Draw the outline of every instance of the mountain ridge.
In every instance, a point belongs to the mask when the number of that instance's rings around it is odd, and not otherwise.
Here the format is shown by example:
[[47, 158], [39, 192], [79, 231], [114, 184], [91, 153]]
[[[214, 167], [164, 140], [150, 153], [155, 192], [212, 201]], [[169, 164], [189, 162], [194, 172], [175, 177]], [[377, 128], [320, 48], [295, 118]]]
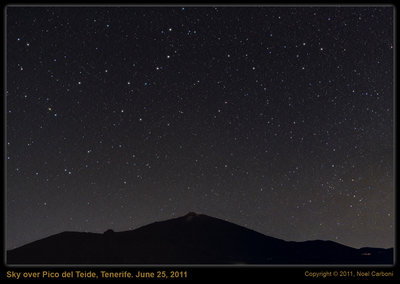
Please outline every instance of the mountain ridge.
[[393, 264], [393, 249], [367, 248], [356, 249], [331, 241], [316, 240], [301, 242], [287, 241], [264, 235], [255, 231], [220, 219], [201, 214], [191, 212], [181, 217], [151, 223], [130, 231], [115, 232], [109, 229], [103, 233], [86, 233], [66, 231], [33, 242], [12, 250], [7, 251], [7, 264], [14, 264], [295, 264]]

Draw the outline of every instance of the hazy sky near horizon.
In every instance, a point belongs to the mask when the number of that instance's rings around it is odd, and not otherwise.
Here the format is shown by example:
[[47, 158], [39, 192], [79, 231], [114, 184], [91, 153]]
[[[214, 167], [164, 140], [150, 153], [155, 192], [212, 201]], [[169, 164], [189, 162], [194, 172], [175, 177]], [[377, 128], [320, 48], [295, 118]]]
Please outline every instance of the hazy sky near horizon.
[[299, 241], [316, 239], [331, 240], [355, 247], [394, 247], [393, 102], [393, 8], [388, 6], [364, 7], [111, 7], [10, 7], [6, 9], [7, 53], [6, 125], [7, 147], [7, 248], [14, 248], [35, 240], [64, 231], [105, 232], [108, 228], [117, 231], [130, 230], [152, 222], [178, 217], [192, 211], [220, 218], [284, 240]]

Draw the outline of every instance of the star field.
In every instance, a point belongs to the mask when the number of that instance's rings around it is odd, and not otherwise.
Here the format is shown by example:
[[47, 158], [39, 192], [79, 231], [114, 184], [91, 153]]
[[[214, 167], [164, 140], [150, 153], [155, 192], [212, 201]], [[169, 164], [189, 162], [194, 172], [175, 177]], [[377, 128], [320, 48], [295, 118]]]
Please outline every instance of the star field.
[[394, 247], [393, 116], [393, 8], [389, 6], [363, 7], [134, 7], [15, 7], [7, 7], [7, 76], [6, 81], [7, 137], [7, 248], [13, 248], [61, 231], [103, 232], [110, 228], [116, 231], [129, 230], [153, 222], [180, 216], [192, 211], [220, 218], [284, 240], [299, 241], [316, 239], [331, 240], [355, 247]]

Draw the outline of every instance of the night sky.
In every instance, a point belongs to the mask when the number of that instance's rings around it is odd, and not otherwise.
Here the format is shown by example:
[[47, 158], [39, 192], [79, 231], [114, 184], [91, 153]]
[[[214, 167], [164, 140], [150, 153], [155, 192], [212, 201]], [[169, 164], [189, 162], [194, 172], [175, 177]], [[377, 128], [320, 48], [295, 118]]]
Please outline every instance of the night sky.
[[126, 231], [154, 222], [182, 216], [191, 211], [223, 219], [270, 236], [290, 241], [331, 240], [354, 247], [394, 247], [393, 106], [394, 95], [393, 72], [393, 8], [389, 6], [363, 7], [267, 7], [39, 7], [8, 6], [6, 28], [6, 100], [7, 182], [6, 187], [7, 223], [7, 248], [14, 248], [62, 231], [103, 232], [107, 230]]

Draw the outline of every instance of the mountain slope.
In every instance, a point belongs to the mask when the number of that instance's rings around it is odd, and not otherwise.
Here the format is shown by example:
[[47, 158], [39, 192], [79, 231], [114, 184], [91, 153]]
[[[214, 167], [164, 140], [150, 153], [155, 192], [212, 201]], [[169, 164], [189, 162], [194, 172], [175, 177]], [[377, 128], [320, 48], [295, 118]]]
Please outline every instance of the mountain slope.
[[328, 241], [288, 242], [267, 236], [240, 226], [216, 218], [190, 213], [185, 216], [161, 222], [152, 223], [132, 231], [120, 232], [107, 231], [103, 234], [68, 232], [60, 233], [7, 252], [7, 264], [14, 264], [246, 264], [352, 264], [393, 264], [393, 250], [375, 249], [356, 249]]

